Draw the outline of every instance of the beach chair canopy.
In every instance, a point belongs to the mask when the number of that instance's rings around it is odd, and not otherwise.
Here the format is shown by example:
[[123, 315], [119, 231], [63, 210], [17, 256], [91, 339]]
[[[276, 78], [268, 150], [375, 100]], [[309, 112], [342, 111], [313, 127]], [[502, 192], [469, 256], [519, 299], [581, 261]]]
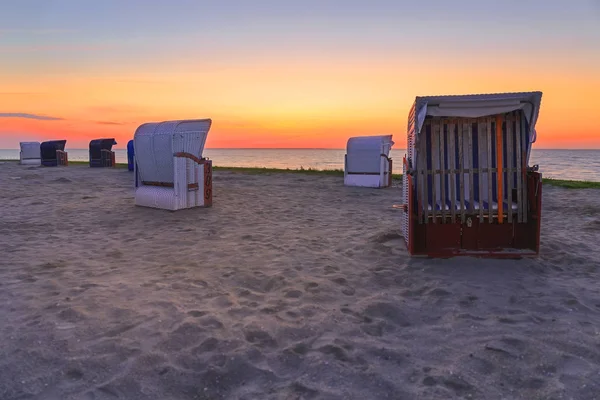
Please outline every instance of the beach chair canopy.
[[32, 159], [41, 159], [40, 142], [20, 142], [21, 160]]
[[103, 139], [95, 139], [90, 141], [89, 145], [90, 159], [101, 159], [101, 150], [107, 150], [112, 151], [112, 146], [117, 144], [114, 138], [105, 138]]
[[56, 152], [57, 150], [64, 151], [66, 143], [66, 140], [54, 140], [50, 141], [42, 142], [40, 146], [41, 156], [43, 160], [56, 160], [57, 156]]
[[181, 120], [142, 124], [136, 131], [134, 135], [134, 144], [138, 173], [140, 181], [174, 183], [174, 154], [182, 152], [190, 154], [201, 159], [209, 129], [212, 123], [211, 119], [197, 119], [195, 120]]
[[415, 104], [417, 119], [417, 135], [420, 134], [426, 116], [475, 118], [506, 113], [522, 109], [530, 130], [529, 140], [532, 144], [536, 139], [535, 127], [539, 114], [542, 92], [533, 92], [454, 95], [430, 96], [416, 97]]
[[348, 173], [379, 173], [381, 169], [381, 155], [388, 157], [392, 146], [393, 146], [392, 135], [384, 135], [380, 136], [363, 136], [350, 138], [347, 143], [347, 149], [346, 168]]

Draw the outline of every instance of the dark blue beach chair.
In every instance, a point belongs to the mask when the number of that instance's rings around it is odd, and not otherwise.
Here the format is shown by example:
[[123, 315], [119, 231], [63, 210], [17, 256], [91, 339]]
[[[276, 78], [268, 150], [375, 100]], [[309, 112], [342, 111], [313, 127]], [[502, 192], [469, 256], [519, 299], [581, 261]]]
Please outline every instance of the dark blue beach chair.
[[106, 138], [104, 139], [97, 139], [90, 141], [89, 148], [89, 157], [90, 167], [115, 167], [115, 154], [112, 150], [112, 146], [117, 144], [114, 138]]
[[51, 141], [42, 142], [40, 146], [41, 158], [41, 165], [51, 167], [60, 165], [67, 166], [68, 162], [67, 152], [64, 151], [66, 143], [66, 140], [55, 140]]

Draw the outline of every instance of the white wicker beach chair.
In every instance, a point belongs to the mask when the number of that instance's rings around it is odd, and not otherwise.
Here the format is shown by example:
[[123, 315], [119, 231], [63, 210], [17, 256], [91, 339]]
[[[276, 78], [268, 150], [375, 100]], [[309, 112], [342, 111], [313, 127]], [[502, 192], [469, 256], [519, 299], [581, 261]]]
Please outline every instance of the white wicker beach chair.
[[20, 164], [25, 165], [41, 165], [41, 157], [40, 142], [20, 142]]
[[348, 186], [357, 186], [381, 188], [390, 186], [392, 173], [392, 161], [389, 155], [392, 145], [393, 147], [392, 135], [385, 135], [381, 136], [369, 136], [353, 137], [348, 140], [347, 145], [347, 152], [345, 156], [344, 184]]
[[135, 205], [164, 209], [173, 211], [186, 208], [212, 206], [212, 162], [202, 157], [202, 153], [211, 124], [211, 119], [165, 121], [164, 122], [143, 124], [137, 129], [134, 135], [136, 186], [135, 191]]

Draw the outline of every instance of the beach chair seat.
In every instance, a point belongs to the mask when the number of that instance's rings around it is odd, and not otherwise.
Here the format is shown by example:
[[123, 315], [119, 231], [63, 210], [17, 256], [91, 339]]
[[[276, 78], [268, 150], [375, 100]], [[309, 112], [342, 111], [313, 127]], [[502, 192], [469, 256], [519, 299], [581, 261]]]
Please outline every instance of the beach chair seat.
[[202, 157], [206, 139], [212, 123], [210, 119], [168, 121], [143, 124], [136, 130], [133, 141], [135, 152], [134, 166], [135, 172], [135, 204], [139, 206], [171, 210], [176, 210], [195, 207], [208, 207], [212, 205], [212, 161]]
[[41, 158], [41, 165], [51, 167], [58, 166], [68, 166], [68, 154], [64, 151], [66, 143], [66, 140], [53, 140], [51, 141], [42, 142], [40, 146]]
[[347, 186], [356, 186], [378, 188], [382, 188], [391, 186], [392, 178], [392, 160], [389, 156], [390, 150], [394, 143], [392, 140], [392, 135], [385, 135], [381, 136], [363, 136], [350, 138], [347, 143], [347, 151], [345, 155], [344, 170], [344, 184]]
[[20, 165], [41, 165], [41, 155], [40, 142], [20, 142]]

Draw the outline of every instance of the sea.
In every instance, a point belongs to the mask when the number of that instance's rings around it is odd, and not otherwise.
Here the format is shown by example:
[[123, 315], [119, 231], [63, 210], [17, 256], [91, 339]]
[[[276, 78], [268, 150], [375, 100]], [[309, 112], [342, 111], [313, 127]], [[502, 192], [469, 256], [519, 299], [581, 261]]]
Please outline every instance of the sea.
[[[244, 167], [290, 168], [291, 169], [308, 168], [324, 170], [344, 169], [344, 149], [213, 149], [204, 149], [203, 155], [212, 160], [214, 166]], [[549, 178], [600, 182], [600, 150], [555, 150], [533, 149], [530, 159], [529, 166], [537, 164], [544, 177]], [[393, 161], [393, 173], [402, 173], [402, 159], [406, 153], [406, 149], [393, 149], [390, 154]], [[69, 160], [78, 161], [89, 161], [88, 149], [67, 149]], [[19, 159], [19, 149], [0, 149], [0, 160], [14, 160]], [[117, 162], [126, 164], [127, 160], [126, 149], [114, 149]]]

